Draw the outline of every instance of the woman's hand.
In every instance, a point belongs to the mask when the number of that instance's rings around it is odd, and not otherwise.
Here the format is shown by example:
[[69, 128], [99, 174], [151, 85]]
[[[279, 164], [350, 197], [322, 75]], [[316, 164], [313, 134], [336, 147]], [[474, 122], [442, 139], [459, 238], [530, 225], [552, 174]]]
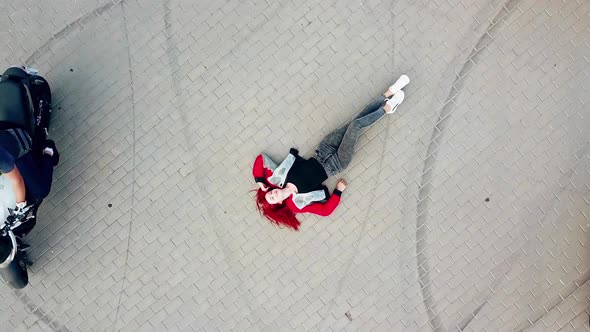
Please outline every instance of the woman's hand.
[[336, 189], [342, 192], [344, 191], [347, 186], [347, 182], [343, 179], [340, 179], [337, 184], [336, 187]]
[[268, 191], [269, 187], [263, 183], [261, 182], [257, 182], [261, 190], [265, 192]]

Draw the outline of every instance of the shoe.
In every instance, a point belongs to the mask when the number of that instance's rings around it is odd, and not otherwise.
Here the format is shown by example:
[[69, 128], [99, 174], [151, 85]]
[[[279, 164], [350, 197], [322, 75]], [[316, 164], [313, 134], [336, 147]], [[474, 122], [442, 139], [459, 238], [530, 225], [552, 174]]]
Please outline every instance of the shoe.
[[405, 95], [405, 93], [401, 90], [400, 90], [394, 94], [390, 99], [386, 100], [386, 104], [390, 105], [393, 109], [389, 112], [386, 113], [388, 114], [392, 114], [396, 111], [398, 106], [403, 102]]
[[53, 166], [56, 166], [59, 162], [59, 153], [56, 146], [54, 141], [52, 140], [46, 140], [45, 145], [45, 149], [44, 147], [43, 153], [48, 155], [52, 157], [53, 162]]
[[410, 80], [408, 76], [406, 75], [401, 75], [395, 83], [391, 86], [390, 85], [389, 89], [393, 95], [394, 93], [394, 95], [408, 84], [409, 84]]

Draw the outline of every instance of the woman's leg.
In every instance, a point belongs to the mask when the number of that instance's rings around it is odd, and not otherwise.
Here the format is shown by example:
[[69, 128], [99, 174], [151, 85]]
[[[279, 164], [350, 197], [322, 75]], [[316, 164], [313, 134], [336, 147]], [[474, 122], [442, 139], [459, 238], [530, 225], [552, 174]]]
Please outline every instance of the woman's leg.
[[25, 180], [25, 184], [27, 192], [27, 201], [36, 200], [40, 200], [46, 197], [49, 193], [51, 189], [53, 172], [53, 159], [48, 155], [44, 154], [40, 156], [31, 156], [32, 153], [28, 153], [17, 161], [17, 166], [22, 175]]
[[334, 131], [326, 136], [320, 143], [318, 149], [316, 150], [317, 154], [320, 159], [324, 159], [330, 155], [336, 154], [344, 136], [348, 128], [352, 122], [369, 114], [376, 111], [384, 105], [388, 92], [385, 92], [384, 94], [376, 98], [367, 105], [357, 116], [354, 120], [339, 128]]
[[386, 110], [383, 106], [376, 110], [362, 117], [354, 119], [347, 127], [337, 151], [336, 156], [338, 159], [342, 170], [346, 168], [351, 162], [356, 143], [361, 133], [362, 129], [373, 124], [386, 114]]
[[[317, 158], [324, 167], [329, 176], [333, 175], [345, 169], [351, 162], [356, 143], [360, 135], [362, 129], [373, 124], [386, 114], [391, 114], [404, 99], [404, 95], [401, 89], [408, 84], [410, 80], [406, 75], [403, 75], [380, 96], [371, 102], [353, 121], [329, 134], [322, 140], [316, 152]], [[399, 91], [398, 97], [391, 99]]]
[[372, 101], [359, 113], [355, 119], [357, 119], [369, 114], [377, 110], [381, 107], [382, 107], [385, 102], [387, 98], [386, 95], [388, 95], [388, 92], [385, 92], [385, 93], [376, 98]]

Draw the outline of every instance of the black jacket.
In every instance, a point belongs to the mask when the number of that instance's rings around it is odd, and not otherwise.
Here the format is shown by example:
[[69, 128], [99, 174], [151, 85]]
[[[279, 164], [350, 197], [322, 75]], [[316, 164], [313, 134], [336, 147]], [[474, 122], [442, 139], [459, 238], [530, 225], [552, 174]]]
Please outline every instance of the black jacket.
[[305, 193], [320, 189], [324, 186], [322, 184], [328, 177], [322, 165], [315, 158], [305, 159], [298, 155], [298, 150], [293, 148], [289, 151], [297, 158], [289, 171], [286, 178], [285, 183], [293, 183], [297, 188], [299, 193]]

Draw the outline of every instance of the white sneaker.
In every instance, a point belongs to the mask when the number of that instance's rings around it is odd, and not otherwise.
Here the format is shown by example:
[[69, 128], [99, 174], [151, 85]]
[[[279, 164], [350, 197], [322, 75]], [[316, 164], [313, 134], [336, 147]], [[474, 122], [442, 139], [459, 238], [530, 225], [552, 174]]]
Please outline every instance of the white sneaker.
[[408, 76], [406, 75], [401, 75], [398, 79], [393, 85], [389, 87], [389, 91], [394, 95], [408, 84], [409, 84], [410, 80]]
[[388, 111], [387, 114], [393, 114], [397, 109], [399, 105], [403, 102], [405, 95], [405, 93], [401, 90], [400, 90], [394, 94], [390, 99], [385, 102], [389, 105], [393, 108], [392, 109], [389, 113]]

